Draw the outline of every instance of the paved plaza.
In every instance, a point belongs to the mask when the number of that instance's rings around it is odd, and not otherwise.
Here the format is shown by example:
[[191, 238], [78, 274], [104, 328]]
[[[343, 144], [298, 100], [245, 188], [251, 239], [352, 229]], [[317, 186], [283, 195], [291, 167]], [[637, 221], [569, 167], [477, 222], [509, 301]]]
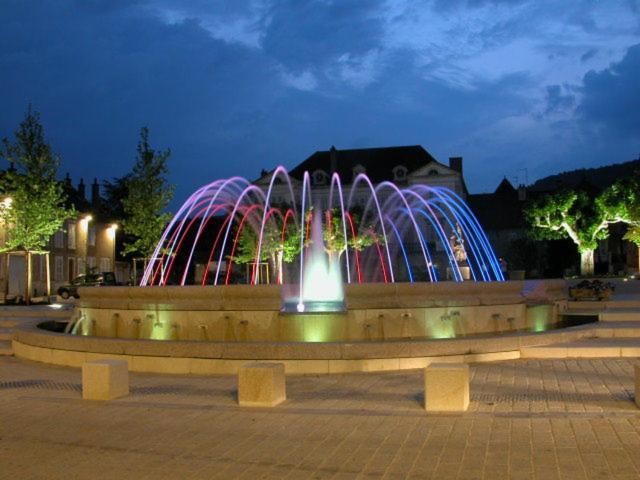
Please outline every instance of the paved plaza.
[[209, 377], [131, 374], [131, 396], [110, 402], [81, 401], [81, 370], [51, 366], [8, 357], [0, 357], [0, 479], [107, 479], [140, 478], [155, 479], [346, 479], [350, 478], [481, 479], [515, 478], [548, 479], [640, 479], [640, 411], [634, 403], [633, 359], [522, 360], [472, 365], [470, 411], [458, 415], [428, 414], [424, 411], [422, 371], [298, 376], [287, 377], [287, 402], [271, 409], [238, 408], [236, 401], [236, 377], [226, 376]]

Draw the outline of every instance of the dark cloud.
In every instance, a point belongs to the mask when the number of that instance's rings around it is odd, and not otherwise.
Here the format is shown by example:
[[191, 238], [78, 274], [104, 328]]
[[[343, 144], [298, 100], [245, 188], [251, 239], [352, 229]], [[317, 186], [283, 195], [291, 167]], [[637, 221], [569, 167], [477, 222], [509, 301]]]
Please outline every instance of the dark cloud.
[[335, 60], [344, 55], [362, 55], [381, 46], [383, 29], [383, 19], [378, 16], [382, 0], [344, 0], [327, 2], [318, 0], [307, 1], [289, 0], [277, 3], [269, 10], [269, 22], [263, 38], [263, 47], [266, 53], [289, 67], [296, 69], [306, 68], [311, 65], [320, 65], [329, 60]]
[[480, 8], [489, 5], [499, 5], [514, 6], [528, 2], [530, 0], [433, 0], [433, 8], [438, 11], [445, 11], [454, 9], [469, 8]]
[[571, 93], [563, 94], [563, 87], [559, 85], [551, 85], [546, 87], [546, 96], [547, 106], [544, 114], [549, 114], [557, 112], [565, 112], [575, 106], [575, 96]]
[[591, 59], [598, 53], [598, 49], [596, 48], [592, 48], [588, 50], [580, 57], [581, 62], [586, 62]]
[[[409, 37], [425, 35], [425, 50], [388, 38], [389, 18], [382, 17], [389, 5], [381, 0], [244, 2], [232, 0], [183, 2], [178, 0], [67, 0], [63, 1], [7, 0], [0, 2], [0, 137], [12, 134], [30, 102], [41, 112], [47, 135], [63, 159], [62, 172], [69, 170], [75, 178], [107, 178], [127, 173], [133, 160], [139, 127], [149, 125], [153, 146], [172, 149], [171, 180], [177, 185], [176, 204], [199, 185], [216, 178], [240, 174], [253, 179], [261, 169], [281, 164], [292, 167], [316, 149], [411, 144], [421, 144], [444, 162], [449, 155], [465, 155], [465, 171], [472, 191], [493, 189], [503, 174], [528, 165], [531, 172], [552, 173], [561, 162], [565, 168], [597, 157], [575, 140], [577, 121], [571, 116], [577, 97], [574, 90], [555, 78], [547, 88], [533, 72], [504, 69], [504, 74], [479, 75], [455, 63], [456, 58], [469, 57], [466, 46], [470, 41], [478, 55], [532, 34], [537, 39], [539, 22], [553, 15], [546, 5], [528, 2], [515, 18], [487, 19], [475, 39], [464, 26], [445, 32], [457, 49], [443, 55], [430, 55], [444, 47], [431, 40], [430, 29], [445, 28], [444, 15], [427, 16], [428, 23], [406, 23]], [[632, 72], [637, 76], [637, 54], [630, 51], [623, 61], [603, 71], [590, 73], [585, 79], [578, 119], [585, 125], [601, 125], [616, 131], [631, 132], [638, 110]], [[624, 161], [629, 142], [607, 143], [603, 136], [598, 137], [608, 161]], [[547, 39], [543, 47], [577, 63], [587, 47], [568, 49]], [[634, 115], [616, 106], [635, 92]], [[460, 9], [475, 9], [492, 1], [455, 2]], [[534, 115], [545, 111], [569, 116], [565, 124], [549, 124], [561, 115]], [[394, 21], [405, 21], [409, 11], [399, 13]], [[546, 95], [541, 107], [538, 94], [542, 88]], [[602, 46], [596, 59], [607, 54]]]
[[618, 136], [626, 136], [630, 135], [640, 140], [640, 44], [630, 47], [622, 60], [601, 71], [590, 71], [585, 75], [583, 83], [583, 98], [578, 110], [579, 115], [586, 124], [599, 126]]

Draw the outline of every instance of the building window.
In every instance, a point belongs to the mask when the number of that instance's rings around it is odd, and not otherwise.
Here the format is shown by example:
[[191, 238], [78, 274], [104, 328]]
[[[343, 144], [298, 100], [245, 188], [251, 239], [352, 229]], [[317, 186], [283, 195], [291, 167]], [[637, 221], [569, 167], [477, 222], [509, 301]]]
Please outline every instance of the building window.
[[87, 257], [87, 264], [89, 272], [93, 272], [95, 270], [96, 266], [96, 258], [92, 256], [88, 256], [90, 257]]
[[86, 263], [84, 258], [80, 257], [78, 257], [77, 262], [77, 271], [78, 275], [82, 275], [86, 274]]
[[112, 270], [111, 267], [111, 262], [110, 258], [106, 257], [102, 257], [100, 261], [100, 271], [105, 272], [109, 272]]
[[439, 175], [439, 173], [437, 169], [433, 169], [428, 172], [428, 176], [435, 176]]
[[91, 246], [95, 246], [96, 242], [96, 230], [95, 226], [91, 225], [93, 226], [89, 226], [88, 231], [88, 245]]
[[67, 277], [69, 281], [72, 281], [76, 276], [76, 261], [74, 257], [70, 257], [69, 256], [67, 265], [68, 265]]
[[56, 255], [54, 258], [54, 277], [56, 281], [62, 281], [64, 276], [63, 269], [63, 257], [61, 256]]
[[69, 223], [67, 233], [68, 233], [67, 244], [68, 248], [71, 249], [75, 250], [76, 246], [76, 224], [74, 223]]
[[362, 174], [366, 172], [366, 168], [360, 164], [359, 164], [352, 168], [353, 179], [351, 180], [355, 180], [356, 177], [360, 174]]
[[397, 181], [402, 181], [406, 179], [407, 173], [407, 168], [401, 165], [394, 167], [392, 171], [393, 172], [394, 180]]
[[316, 185], [322, 185], [326, 184], [327, 175], [324, 171], [320, 170], [315, 170], [312, 177], [313, 179], [313, 183]]
[[54, 247], [57, 248], [64, 248], [64, 239], [63, 232], [62, 230], [58, 230], [54, 235]]

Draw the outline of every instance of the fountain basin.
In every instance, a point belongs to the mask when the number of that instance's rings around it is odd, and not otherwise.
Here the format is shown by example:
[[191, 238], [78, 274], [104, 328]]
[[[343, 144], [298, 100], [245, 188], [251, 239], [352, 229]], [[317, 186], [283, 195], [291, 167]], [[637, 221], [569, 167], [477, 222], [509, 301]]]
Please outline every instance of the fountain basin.
[[378, 341], [459, 337], [480, 334], [492, 334], [518, 330], [543, 331], [558, 321], [557, 302], [564, 299], [566, 289], [563, 281], [519, 282], [455, 282], [346, 285], [346, 312], [283, 313], [280, 308], [281, 288], [275, 285], [237, 285], [213, 287], [144, 287], [84, 288], [74, 316], [83, 319], [77, 332], [90, 336], [136, 339], [239, 342], [313, 342]]
[[[520, 347], [574, 340], [589, 334], [588, 325], [557, 329], [559, 314], [566, 306], [565, 281], [524, 281], [487, 283], [389, 284], [349, 285], [346, 289], [347, 313], [281, 314], [277, 286], [184, 287], [132, 288], [124, 287], [83, 289], [75, 315], [85, 315], [87, 329], [84, 335], [72, 335], [39, 329], [35, 321], [19, 330], [14, 340], [14, 352], [20, 357], [62, 365], [79, 366], [85, 361], [100, 358], [126, 359], [132, 371], [205, 374], [232, 374], [247, 361], [266, 360], [284, 362], [287, 373], [322, 373], [389, 370], [424, 367], [432, 361], [489, 361], [519, 357]], [[449, 325], [446, 335], [436, 339], [434, 334], [442, 323]]]

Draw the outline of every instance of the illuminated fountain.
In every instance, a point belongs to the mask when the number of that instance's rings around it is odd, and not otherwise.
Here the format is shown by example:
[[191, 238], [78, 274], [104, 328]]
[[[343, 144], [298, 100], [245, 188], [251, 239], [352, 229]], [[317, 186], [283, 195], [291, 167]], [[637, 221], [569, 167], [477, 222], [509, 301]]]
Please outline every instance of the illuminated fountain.
[[344, 311], [344, 291], [340, 265], [336, 259], [328, 258], [325, 252], [326, 246], [323, 237], [323, 230], [320, 215], [313, 216], [311, 227], [311, 243], [304, 266], [301, 285], [299, 290], [302, 294], [292, 298], [285, 298], [283, 311], [288, 312], [295, 311], [299, 313]]
[[[215, 181], [200, 188], [184, 203], [164, 232], [141, 281], [141, 286], [186, 285], [192, 283], [220, 285], [234, 283], [273, 283], [294, 286], [292, 293], [284, 294], [284, 310], [302, 312], [343, 310], [342, 278], [348, 283], [436, 282], [441, 279], [487, 281], [504, 281], [495, 255], [482, 228], [465, 202], [454, 192], [447, 188], [422, 185], [399, 186], [391, 182], [383, 182], [374, 186], [366, 174], [357, 174], [348, 192], [344, 192], [339, 174], [333, 174], [328, 188], [312, 188], [309, 172], [305, 172], [302, 181], [290, 178], [283, 166], [274, 170], [268, 185], [261, 187], [239, 177]], [[190, 273], [197, 256], [207, 252], [201, 275], [193, 283]], [[248, 264], [248, 274], [238, 280], [233, 271], [239, 262]], [[264, 273], [263, 265], [272, 267]]]
[[[166, 227], [139, 287], [83, 288], [65, 334], [38, 329], [20, 330], [13, 342], [16, 356], [73, 365], [104, 355], [127, 360], [133, 370], [196, 374], [235, 373], [248, 361], [282, 361], [288, 373], [324, 373], [422, 368], [441, 356], [448, 361], [484, 361], [514, 358], [523, 342], [541, 344], [558, 337], [534, 332], [563, 326], [560, 313], [567, 305], [564, 280], [504, 281], [497, 260], [480, 225], [463, 200], [448, 188], [382, 182], [374, 186], [366, 175], [358, 174], [347, 192], [336, 173], [326, 185], [312, 185], [308, 172], [299, 180], [291, 177], [279, 166], [264, 185], [255, 185], [239, 177], [212, 182], [193, 193]], [[520, 338], [523, 330], [536, 337]]]

